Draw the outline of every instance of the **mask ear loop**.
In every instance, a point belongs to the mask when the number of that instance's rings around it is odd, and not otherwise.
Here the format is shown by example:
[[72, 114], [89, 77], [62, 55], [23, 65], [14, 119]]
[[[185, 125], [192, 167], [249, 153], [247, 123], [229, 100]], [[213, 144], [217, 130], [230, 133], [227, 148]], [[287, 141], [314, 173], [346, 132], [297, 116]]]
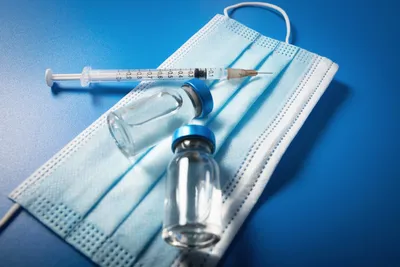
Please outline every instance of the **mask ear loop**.
[[19, 210], [22, 207], [17, 203], [16, 203], [11, 206], [11, 207], [3, 217], [3, 218], [0, 219], [0, 231], [2, 231], [2, 229], [14, 216]]
[[245, 6], [256, 6], [265, 7], [276, 10], [277, 11], [281, 14], [285, 21], [286, 25], [287, 32], [286, 35], [285, 42], [289, 44], [289, 40], [291, 32], [290, 20], [287, 14], [283, 9], [278, 6], [269, 3], [261, 2], [243, 2], [233, 5], [229, 6], [224, 9], [224, 15], [229, 18], [228, 11], [234, 9]]

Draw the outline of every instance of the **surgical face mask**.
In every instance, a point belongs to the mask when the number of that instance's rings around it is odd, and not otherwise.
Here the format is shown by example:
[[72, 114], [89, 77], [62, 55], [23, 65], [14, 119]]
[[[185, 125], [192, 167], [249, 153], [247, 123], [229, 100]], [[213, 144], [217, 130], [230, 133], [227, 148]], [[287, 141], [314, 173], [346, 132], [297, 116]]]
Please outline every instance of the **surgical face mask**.
[[[0, 224], [4, 223], [20, 205], [65, 240], [100, 266], [214, 266], [220, 259], [262, 192], [280, 158], [329, 84], [339, 67], [330, 60], [289, 44], [290, 26], [286, 13], [278, 7], [263, 3], [268, 7], [276, 9], [284, 15], [288, 29], [285, 43], [266, 37], [228, 17], [227, 10], [244, 4], [228, 7], [224, 15], [217, 15], [162, 64], [161, 68], [174, 68], [199, 66], [245, 68], [273, 72], [271, 76], [232, 81], [220, 81], [209, 84], [214, 100], [214, 110], [207, 117], [191, 122], [206, 125], [215, 133], [217, 146], [215, 156], [221, 170], [223, 231], [219, 242], [213, 247], [200, 250], [180, 250], [165, 243], [161, 237], [163, 211], [165, 171], [172, 154], [170, 150], [171, 138], [167, 139], [139, 156], [134, 162], [129, 161], [118, 149], [109, 134], [106, 123], [107, 112], [34, 173], [9, 195], [16, 203]], [[143, 93], [178, 87], [179, 83], [162, 84], [143, 82], [110, 110], [114, 110], [140, 97]]]

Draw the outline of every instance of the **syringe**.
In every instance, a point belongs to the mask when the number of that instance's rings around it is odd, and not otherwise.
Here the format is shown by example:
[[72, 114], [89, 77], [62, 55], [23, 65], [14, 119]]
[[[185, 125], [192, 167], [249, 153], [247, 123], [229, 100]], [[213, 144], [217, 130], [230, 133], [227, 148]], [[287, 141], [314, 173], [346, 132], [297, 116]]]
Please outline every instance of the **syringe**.
[[116, 70], [93, 70], [88, 66], [83, 68], [82, 74], [53, 74], [50, 68], [45, 71], [45, 79], [48, 86], [51, 87], [55, 81], [63, 81], [80, 80], [82, 86], [85, 87], [92, 83], [116, 81], [118, 82], [127, 81], [159, 80], [185, 80], [195, 78], [206, 80], [223, 79], [228, 79], [242, 78], [250, 76], [255, 76], [259, 74], [272, 74], [272, 72], [261, 72], [253, 70], [226, 68], [188, 68], [166, 69], [138, 69]]

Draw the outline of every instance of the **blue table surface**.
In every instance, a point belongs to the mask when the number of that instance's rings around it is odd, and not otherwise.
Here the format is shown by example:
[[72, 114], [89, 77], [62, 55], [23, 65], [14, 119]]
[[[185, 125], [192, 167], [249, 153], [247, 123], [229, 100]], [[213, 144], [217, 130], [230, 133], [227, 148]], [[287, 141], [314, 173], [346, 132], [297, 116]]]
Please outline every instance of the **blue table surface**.
[[[399, 163], [399, 87], [395, 80], [398, 75], [400, 57], [397, 43], [399, 34], [398, 9], [394, 1], [382, 0], [373, 5], [364, 1], [336, 0], [320, 1], [316, 0], [296, 1], [274, 0], [290, 15], [294, 33], [294, 44], [334, 60], [340, 65], [339, 71], [282, 159], [260, 199], [231, 244], [220, 264], [226, 266], [400, 266]], [[156, 67], [162, 62], [217, 13], [222, 14], [223, 8], [237, 2], [232, 0], [212, 1], [94, 1], [0, 0], [0, 112], [2, 119], [0, 126], [0, 216], [13, 204], [6, 196], [36, 169], [125, 95], [131, 87], [126, 85], [114, 91], [107, 87], [92, 92], [68, 89], [52, 91], [44, 83], [44, 70], [50, 67], [57, 72], [79, 72], [85, 64], [100, 68]], [[92, 262], [63, 241], [23, 210], [0, 235], [0, 266], [93, 266]], [[261, 8], [242, 8], [232, 13], [234, 18], [265, 35], [282, 40], [285, 34], [285, 26], [280, 16]]]

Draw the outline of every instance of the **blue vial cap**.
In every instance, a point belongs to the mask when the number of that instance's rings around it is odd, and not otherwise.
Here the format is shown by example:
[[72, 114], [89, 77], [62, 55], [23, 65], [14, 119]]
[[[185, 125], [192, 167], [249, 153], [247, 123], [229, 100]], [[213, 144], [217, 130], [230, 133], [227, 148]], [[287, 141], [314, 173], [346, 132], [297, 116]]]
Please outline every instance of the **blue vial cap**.
[[202, 139], [209, 142], [212, 146], [212, 153], [214, 153], [215, 149], [215, 145], [216, 143], [214, 134], [208, 127], [200, 125], [188, 125], [181, 127], [176, 130], [175, 131], [172, 137], [172, 143], [171, 147], [173, 152], [174, 152], [175, 147], [178, 143], [179, 142], [185, 139], [192, 138], [197, 138]]
[[202, 106], [202, 110], [201, 113], [198, 118], [202, 118], [208, 115], [213, 109], [213, 99], [209, 88], [204, 81], [195, 78], [183, 83], [187, 85], [191, 86], [198, 96]]

